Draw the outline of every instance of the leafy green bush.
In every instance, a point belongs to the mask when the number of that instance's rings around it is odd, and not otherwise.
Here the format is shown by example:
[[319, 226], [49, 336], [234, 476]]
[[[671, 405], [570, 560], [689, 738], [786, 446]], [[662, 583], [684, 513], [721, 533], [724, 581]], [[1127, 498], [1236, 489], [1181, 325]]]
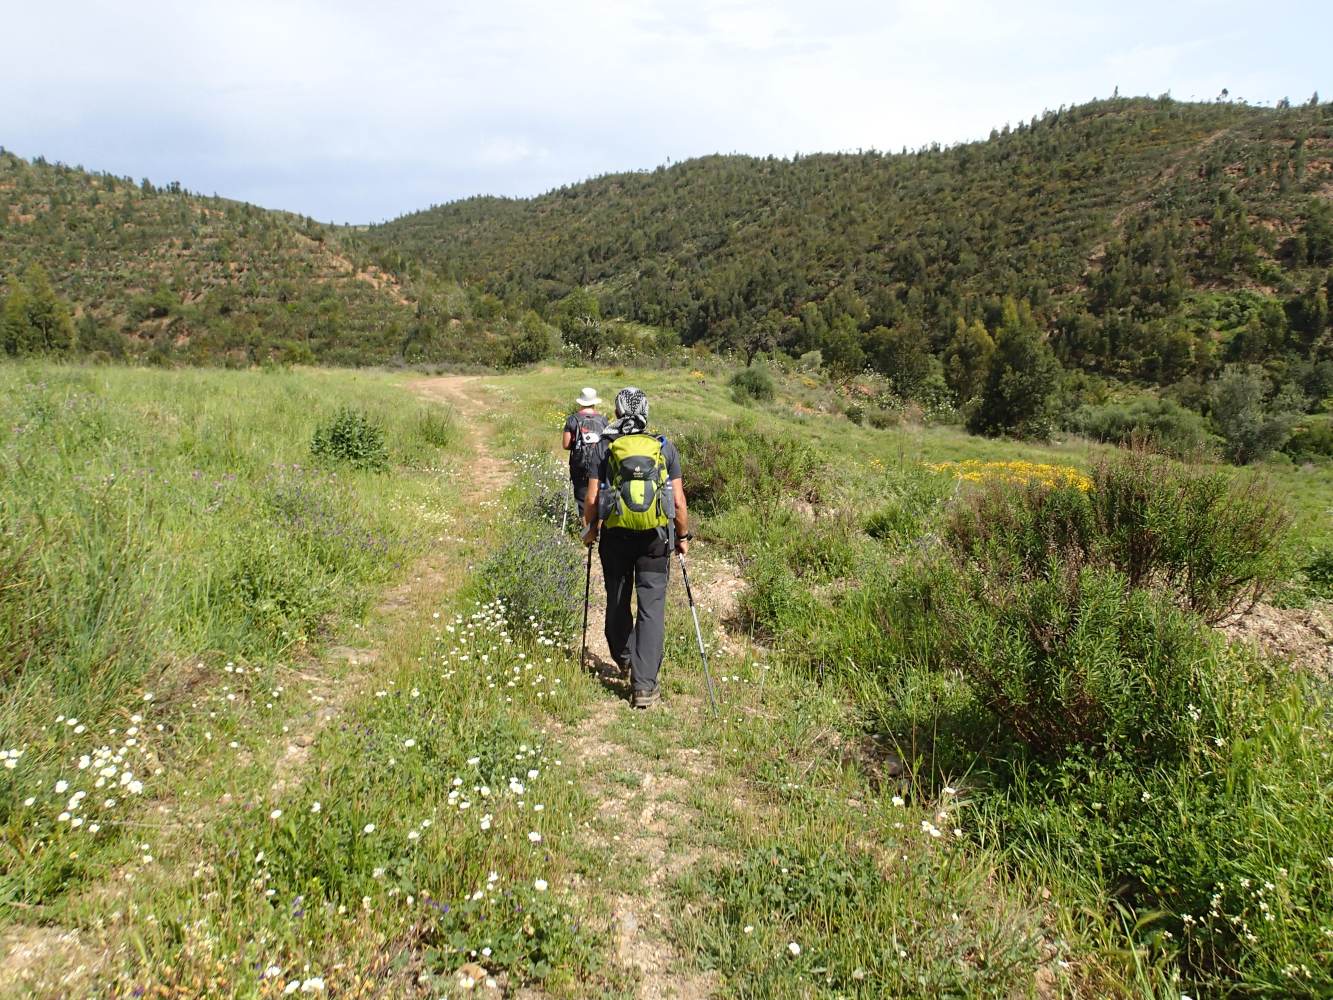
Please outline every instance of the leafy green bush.
[[898, 426], [902, 421], [902, 414], [900, 410], [878, 407], [870, 410], [866, 417], [866, 421], [872, 428], [882, 430]]
[[811, 446], [791, 437], [774, 435], [735, 425], [686, 435], [677, 442], [681, 453], [686, 458], [683, 464], [684, 487], [691, 506], [706, 514], [723, 511], [748, 503], [772, 504], [794, 499], [815, 503], [820, 499], [819, 472], [822, 464]]
[[772, 401], [775, 394], [775, 385], [772, 376], [765, 366], [760, 365], [745, 368], [735, 372], [728, 384], [734, 389], [733, 396], [739, 402], [750, 400], [765, 402]]
[[477, 589], [482, 599], [499, 602], [504, 618], [514, 632], [526, 635], [551, 637], [572, 632], [582, 607], [584, 580], [584, 563], [582, 555], [557, 529], [546, 523], [518, 522], [481, 567], [477, 575]]
[[1041, 576], [996, 587], [971, 579], [956, 580], [944, 602], [948, 657], [971, 681], [982, 700], [1007, 730], [1040, 757], [1053, 757], [1079, 745], [1151, 760], [1175, 758], [1209, 734], [1230, 729], [1231, 692], [1243, 677], [1201, 625], [1153, 593], [1133, 589], [1122, 573], [1067, 565], [1053, 559]]
[[311, 454], [318, 459], [344, 462], [357, 469], [369, 471], [385, 471], [389, 465], [388, 453], [382, 428], [363, 411], [342, 406], [332, 418], [319, 426], [312, 439]]
[[1210, 416], [1218, 432], [1225, 441], [1227, 458], [1238, 464], [1246, 464], [1263, 459], [1286, 442], [1299, 418], [1300, 408], [1295, 401], [1280, 394], [1272, 396], [1268, 378], [1260, 365], [1228, 365], [1212, 387]]
[[1052, 557], [1076, 568], [1087, 564], [1123, 572], [1130, 587], [1162, 590], [1182, 607], [1217, 622], [1249, 606], [1280, 580], [1287, 570], [1283, 539], [1289, 516], [1266, 483], [1256, 478], [1237, 479], [1224, 472], [1182, 465], [1142, 452], [1131, 452], [1103, 461], [1094, 469], [1091, 488], [1085, 493], [1076, 486], [1013, 485], [999, 480], [988, 481], [957, 505], [946, 522], [945, 537], [954, 552], [1002, 591], [1011, 578], [1030, 579], [1044, 575]]
[[1325, 460], [1333, 459], [1333, 422], [1325, 421], [1320, 423], [1313, 423], [1297, 428], [1290, 438], [1283, 446], [1282, 451], [1297, 461]]
[[1205, 452], [1213, 439], [1207, 430], [1203, 417], [1167, 398], [1140, 397], [1125, 403], [1083, 404], [1064, 421], [1066, 429], [1097, 440], [1122, 445], [1134, 444], [1180, 458], [1195, 457]]

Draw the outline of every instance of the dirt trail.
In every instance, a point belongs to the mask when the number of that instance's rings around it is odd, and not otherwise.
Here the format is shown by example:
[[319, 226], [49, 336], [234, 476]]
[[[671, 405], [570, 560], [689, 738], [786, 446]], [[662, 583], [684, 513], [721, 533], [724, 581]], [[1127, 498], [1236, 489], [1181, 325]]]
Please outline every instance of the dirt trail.
[[[275, 765], [270, 797], [276, 799], [300, 779], [308, 765], [311, 749], [319, 732], [341, 714], [344, 708], [367, 690], [375, 676], [372, 668], [383, 652], [377, 644], [364, 648], [337, 645], [324, 652], [323, 666], [302, 673], [313, 708], [306, 720], [292, 726], [293, 738]], [[455, 512], [455, 517], [467, 517], [467, 510], [507, 475], [507, 465], [485, 445], [490, 432], [472, 417], [478, 408], [477, 377], [454, 376], [412, 382], [409, 387], [420, 396], [453, 406], [464, 428], [471, 452], [459, 486], [463, 509]], [[421, 556], [406, 577], [383, 594], [375, 609], [377, 634], [386, 638], [425, 612], [425, 603], [438, 602], [456, 577], [456, 553], [451, 545], [433, 545]], [[336, 679], [326, 667], [340, 660], [351, 668]]]
[[[690, 846], [699, 815], [688, 803], [690, 787], [713, 768], [706, 755], [673, 737], [665, 741], [670, 749], [651, 758], [627, 744], [622, 729], [633, 721], [628, 703], [629, 685], [609, 657], [604, 641], [605, 592], [600, 563], [594, 552], [591, 562], [591, 598], [588, 617], [588, 663], [605, 691], [582, 722], [560, 734], [590, 796], [598, 803], [596, 821], [587, 833], [589, 845], [624, 860], [643, 876], [618, 885], [601, 901], [610, 915], [609, 935], [614, 943], [614, 959], [635, 983], [634, 995], [644, 1000], [699, 1000], [716, 994], [720, 985], [715, 976], [692, 972], [670, 938], [671, 906], [667, 893], [669, 882], [699, 860], [699, 850]], [[510, 472], [487, 444], [490, 408], [481, 379], [472, 376], [421, 379], [410, 386], [418, 395], [452, 404], [459, 410], [473, 449], [471, 496], [481, 496], [504, 484]], [[726, 565], [713, 558], [699, 575], [700, 602], [724, 613], [734, 601], [737, 585], [720, 569]], [[663, 667], [668, 692], [662, 706], [651, 710], [668, 719], [705, 710], [694, 696], [670, 689], [670, 662]], [[602, 893], [597, 872], [588, 871], [578, 881], [584, 892]], [[683, 600], [683, 589], [673, 566], [672, 601]], [[517, 991], [520, 1000], [537, 1000], [543, 994], [531, 988]]]

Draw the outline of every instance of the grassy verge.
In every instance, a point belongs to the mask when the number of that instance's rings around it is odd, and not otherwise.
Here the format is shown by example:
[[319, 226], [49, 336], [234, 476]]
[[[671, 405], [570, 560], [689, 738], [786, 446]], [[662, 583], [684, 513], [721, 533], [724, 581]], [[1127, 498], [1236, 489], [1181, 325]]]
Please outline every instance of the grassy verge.
[[[330, 372], [165, 372], [10, 365], [0, 368], [0, 559], [0, 642], [6, 685], [0, 708], [0, 742], [12, 761], [0, 785], [0, 829], [4, 829], [0, 907], [43, 908], [142, 853], [136, 846], [149, 804], [198, 794], [197, 770], [221, 748], [245, 748], [252, 759], [259, 734], [278, 732], [309, 656], [361, 615], [369, 599], [398, 574], [442, 528], [434, 495], [450, 461], [451, 415], [408, 403], [390, 378]], [[382, 424], [395, 471], [379, 474], [311, 462], [310, 445], [317, 424], [342, 405], [366, 411]]]

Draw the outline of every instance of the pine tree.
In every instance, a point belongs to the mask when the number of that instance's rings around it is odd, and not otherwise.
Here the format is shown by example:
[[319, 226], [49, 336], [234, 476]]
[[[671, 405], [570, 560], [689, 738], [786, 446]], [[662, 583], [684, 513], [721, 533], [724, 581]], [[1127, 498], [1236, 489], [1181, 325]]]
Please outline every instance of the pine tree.
[[1043, 439], [1049, 436], [1054, 423], [1056, 395], [1062, 372], [1059, 362], [1041, 336], [1027, 303], [1018, 304], [1007, 298], [1003, 306], [1001, 324], [996, 337], [996, 348], [989, 364], [978, 404], [968, 420], [968, 430], [988, 435], [1011, 434], [1018, 437]]

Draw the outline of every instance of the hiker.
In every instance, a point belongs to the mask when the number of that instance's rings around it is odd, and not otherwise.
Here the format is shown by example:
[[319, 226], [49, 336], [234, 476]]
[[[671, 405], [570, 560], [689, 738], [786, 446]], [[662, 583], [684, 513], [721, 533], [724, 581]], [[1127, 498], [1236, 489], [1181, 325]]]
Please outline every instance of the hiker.
[[582, 510], [588, 489], [589, 480], [596, 476], [598, 458], [597, 445], [607, 424], [607, 418], [596, 409], [602, 402], [594, 388], [585, 386], [576, 401], [579, 408], [568, 416], [563, 428], [562, 447], [569, 452], [569, 474], [577, 510]]
[[[647, 433], [648, 403], [645, 393], [634, 387], [626, 387], [615, 398], [615, 420], [607, 426], [598, 445], [598, 472], [590, 482], [584, 507], [585, 545], [597, 544], [607, 592], [605, 635], [611, 655], [623, 674], [628, 671], [632, 685], [631, 706], [648, 709], [659, 700], [658, 677], [664, 651], [666, 595], [672, 552], [687, 553], [689, 539], [687, 502], [682, 485], [679, 453], [667, 439]], [[631, 594], [637, 594], [637, 617], [631, 618]]]

